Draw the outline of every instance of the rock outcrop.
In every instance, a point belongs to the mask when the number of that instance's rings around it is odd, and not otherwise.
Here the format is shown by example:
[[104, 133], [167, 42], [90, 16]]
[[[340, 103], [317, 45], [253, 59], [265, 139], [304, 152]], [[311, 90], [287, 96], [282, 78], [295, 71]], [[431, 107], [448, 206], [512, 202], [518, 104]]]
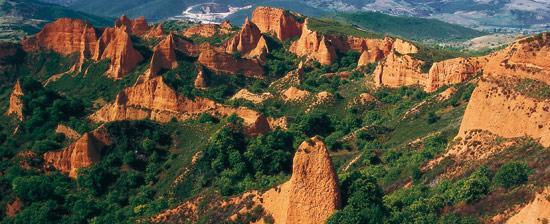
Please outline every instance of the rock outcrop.
[[376, 86], [380, 86], [395, 87], [415, 85], [424, 86], [427, 79], [427, 75], [423, 74], [421, 68], [424, 62], [414, 58], [409, 55], [403, 55], [399, 53], [391, 52], [385, 59], [379, 63], [374, 72], [373, 75]]
[[24, 117], [23, 112], [23, 108], [24, 106], [22, 96], [23, 98], [24, 94], [23, 89], [19, 80], [18, 80], [14, 86], [11, 94], [10, 95], [9, 102], [9, 106], [6, 115], [15, 115], [19, 120], [23, 120]]
[[262, 33], [269, 33], [275, 36], [280, 40], [284, 41], [297, 36], [301, 36], [302, 28], [301, 30], [302, 24], [298, 20], [296, 16], [287, 11], [283, 9], [268, 7], [257, 7], [252, 14], [252, 20], [258, 27]]
[[293, 162], [293, 173], [290, 181], [287, 216], [286, 217], [286, 223], [324, 223], [328, 217], [340, 207], [340, 194], [338, 186], [338, 179], [333, 167], [328, 151], [324, 143], [319, 138], [315, 137], [302, 143], [295, 154]]
[[254, 76], [258, 77], [263, 75], [264, 71], [259, 62], [255, 60], [244, 59], [240, 58], [236, 58], [235, 56], [225, 52], [220, 52], [211, 48], [206, 49], [200, 54], [198, 59], [199, 63], [211, 70], [218, 73], [223, 73], [234, 74], [241, 73], [247, 76]]
[[358, 67], [366, 66], [372, 63], [378, 62], [378, 61], [382, 60], [385, 56], [382, 50], [378, 49], [369, 50], [367, 49], [368, 50], [363, 50], [357, 64]]
[[306, 56], [315, 60], [319, 61], [321, 64], [326, 65], [331, 64], [336, 58], [336, 51], [334, 46], [323, 36], [314, 31], [308, 29], [308, 22], [307, 18], [302, 28], [302, 33], [300, 37], [297, 41], [293, 42], [289, 50], [299, 56]]
[[413, 54], [418, 53], [419, 49], [414, 45], [411, 43], [398, 38], [396, 38], [393, 42], [392, 46], [393, 50], [394, 50], [401, 54]]
[[23, 203], [19, 198], [15, 198], [13, 201], [7, 204], [6, 203], [5, 213], [6, 217], [14, 217], [21, 211], [23, 207]]
[[201, 67], [198, 68], [197, 76], [194, 81], [194, 87], [198, 89], [204, 89], [208, 88], [208, 81], [203, 68]]
[[169, 70], [177, 68], [178, 65], [176, 57], [176, 44], [174, 38], [175, 38], [173, 34], [169, 34], [166, 38], [159, 43], [154, 49], [149, 68], [145, 76], [149, 78], [159, 75], [163, 69]]
[[258, 104], [263, 102], [268, 99], [272, 98], [274, 96], [270, 93], [266, 93], [256, 94], [251, 92], [246, 89], [241, 89], [241, 90], [237, 92], [234, 96], [231, 97], [232, 100], [238, 100], [240, 99], [249, 101], [253, 103]]
[[516, 42], [500, 52], [495, 53], [485, 58], [484, 75], [472, 95], [463, 118], [458, 137], [462, 137], [471, 130], [485, 130], [502, 137], [509, 138], [527, 136], [537, 140], [545, 147], [550, 146], [550, 99], [538, 95], [550, 86], [550, 66], [548, 62], [550, 58], [550, 33], [544, 33], [534, 37], [523, 39]]
[[101, 158], [101, 151], [103, 147], [110, 144], [110, 141], [107, 130], [103, 126], [90, 133], [86, 133], [73, 143], [66, 148], [60, 151], [48, 152], [44, 154], [44, 160], [46, 164], [68, 175], [72, 178], [76, 178], [78, 169], [88, 167], [99, 161]]
[[145, 39], [159, 38], [163, 36], [164, 35], [164, 31], [162, 27], [162, 24], [158, 23], [160, 24], [158, 24], [151, 28], [143, 35]]
[[110, 65], [107, 74], [114, 79], [120, 79], [133, 70], [144, 58], [133, 46], [130, 36], [125, 27], [120, 27], [118, 28], [106, 28], [103, 33], [96, 46], [94, 54], [94, 59], [97, 60], [110, 59]]
[[202, 24], [195, 26], [189, 28], [184, 31], [183, 34], [185, 37], [190, 38], [196, 36], [208, 38], [217, 35], [224, 34], [228, 34], [233, 32], [233, 28], [229, 21], [223, 21], [225, 22], [219, 25], [217, 24]]
[[305, 99], [311, 95], [311, 94], [309, 91], [305, 90], [301, 90], [293, 86], [282, 92], [282, 96], [285, 101], [291, 101], [295, 102], [297, 101], [301, 101]]
[[74, 53], [79, 53], [83, 50], [87, 57], [91, 54], [90, 50], [96, 49], [97, 39], [96, 31], [93, 26], [81, 20], [75, 19], [62, 18], [57, 20], [54, 22], [46, 24], [40, 32], [33, 36], [22, 40], [22, 46], [25, 51], [35, 51], [43, 49], [48, 49], [63, 55], [70, 55]]
[[546, 187], [543, 191], [536, 194], [534, 200], [525, 206], [516, 214], [506, 221], [506, 224], [513, 224], [534, 223], [532, 224], [539, 223], [544, 223], [550, 219], [550, 187]]
[[67, 138], [71, 140], [75, 140], [80, 138], [81, 136], [80, 134], [73, 129], [69, 127], [62, 124], [59, 124], [56, 128], [55, 133], [58, 134], [62, 134]]
[[239, 33], [230, 40], [227, 45], [227, 53], [239, 52], [243, 55], [247, 54], [254, 49], [255, 49], [262, 36], [261, 32], [257, 26], [253, 23], [247, 17]]
[[472, 94], [462, 121], [458, 137], [463, 137], [469, 130], [485, 130], [502, 137], [509, 138], [527, 136], [538, 140], [543, 146], [550, 147], [550, 99], [541, 100], [529, 97], [514, 89], [522, 80], [511, 78], [505, 79], [501, 77], [497, 78], [492, 76], [489, 76], [480, 81]]
[[464, 58], [455, 58], [434, 63], [429, 71], [428, 76], [425, 87], [426, 92], [432, 92], [445, 85], [461, 83], [474, 76], [477, 72], [481, 70], [481, 65], [478, 60], [474, 59]]
[[[264, 192], [249, 192], [221, 203], [215, 208], [220, 209], [235, 204], [246, 202], [246, 206], [238, 211], [239, 214], [245, 213], [255, 206], [260, 206], [264, 208], [265, 215], [271, 216], [273, 221], [269, 223], [286, 224], [292, 224], [296, 223], [305, 224], [313, 224], [322, 223], [340, 207], [341, 201], [338, 185], [338, 179], [330, 158], [327, 148], [320, 138], [314, 137], [302, 143], [299, 147], [295, 154], [293, 162], [293, 173], [291, 178], [288, 182]], [[197, 217], [191, 217], [196, 211], [197, 205], [201, 200], [192, 200], [177, 207], [166, 211], [153, 218], [152, 222], [161, 223], [183, 223]], [[236, 214], [224, 218], [228, 220], [233, 220]], [[258, 220], [257, 223], [267, 223], [265, 220]]]
[[165, 83], [162, 76], [159, 76], [125, 89], [117, 95], [115, 102], [106, 105], [89, 117], [93, 122], [109, 122], [123, 120], [139, 120], [148, 119], [160, 122], [168, 122], [174, 119], [181, 121], [196, 117], [203, 113], [208, 113], [215, 116], [227, 116], [235, 114], [242, 118], [247, 129], [247, 133], [252, 135], [269, 131], [270, 127], [266, 117], [255, 111], [244, 108], [233, 108], [224, 106], [209, 99], [198, 97], [191, 99], [184, 97], [180, 95]]
[[125, 27], [125, 28], [129, 34], [134, 35], [140, 36], [145, 34], [148, 32], [149, 28], [148, 24], [143, 16], [139, 17], [134, 20], [129, 19], [127, 16], [123, 15], [115, 21], [115, 27], [120, 28]]

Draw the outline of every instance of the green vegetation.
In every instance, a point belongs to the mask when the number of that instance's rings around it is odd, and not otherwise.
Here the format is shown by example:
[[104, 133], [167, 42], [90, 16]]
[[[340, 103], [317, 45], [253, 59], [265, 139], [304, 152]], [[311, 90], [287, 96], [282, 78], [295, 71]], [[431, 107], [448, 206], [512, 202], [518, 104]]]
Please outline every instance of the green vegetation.
[[550, 85], [545, 84], [544, 82], [532, 79], [521, 79], [517, 85], [514, 85], [515, 90], [529, 97], [541, 100], [549, 99], [550, 97]]
[[528, 176], [531, 170], [526, 163], [514, 162], [510, 162], [501, 166], [499, 170], [496, 173], [493, 181], [497, 185], [505, 188], [509, 188], [517, 186], [526, 183], [528, 180]]
[[378, 33], [366, 31], [354, 26], [339, 22], [335, 20], [329, 18], [325, 18], [319, 19], [310, 18], [308, 21], [308, 28], [312, 30], [317, 31], [322, 34], [339, 35], [346, 35], [359, 37], [378, 38], [384, 37]]
[[393, 16], [377, 12], [359, 12], [357, 13], [344, 13], [337, 15], [344, 21], [356, 25], [371, 32], [388, 35], [397, 36], [420, 41], [427, 41], [431, 40], [438, 41], [462, 41], [485, 35], [486, 33], [457, 25], [447, 23], [439, 20], [397, 16]]

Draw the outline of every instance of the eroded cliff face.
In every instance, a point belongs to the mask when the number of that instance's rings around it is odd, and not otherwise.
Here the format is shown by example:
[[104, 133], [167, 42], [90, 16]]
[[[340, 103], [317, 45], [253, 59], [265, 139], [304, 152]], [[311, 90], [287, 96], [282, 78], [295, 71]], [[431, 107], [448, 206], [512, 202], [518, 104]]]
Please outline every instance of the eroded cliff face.
[[94, 59], [97, 60], [110, 59], [110, 65], [107, 72], [108, 76], [114, 79], [120, 79], [135, 69], [140, 62], [145, 58], [134, 48], [130, 36], [125, 27], [119, 27], [117, 28], [106, 28], [103, 33], [96, 46], [94, 54]]
[[23, 112], [23, 108], [24, 106], [22, 96], [23, 98], [24, 94], [23, 89], [19, 80], [18, 80], [14, 86], [11, 94], [10, 95], [9, 102], [9, 106], [6, 115], [15, 115], [19, 120], [23, 120], [24, 117]]
[[328, 217], [340, 207], [340, 194], [338, 186], [338, 179], [333, 167], [327, 148], [320, 138], [316, 137], [302, 143], [295, 154], [293, 162], [293, 172], [290, 182], [287, 214], [286, 217], [286, 223], [324, 223]]
[[319, 61], [321, 64], [326, 65], [332, 64], [333, 61], [337, 58], [336, 53], [335, 47], [323, 36], [314, 31], [310, 30], [307, 26], [308, 22], [307, 18], [302, 28], [302, 33], [300, 37], [297, 41], [293, 42], [290, 47], [290, 51], [299, 56], [306, 56], [315, 60]]
[[168, 122], [174, 119], [182, 121], [195, 117], [203, 113], [208, 113], [217, 116], [227, 116], [235, 114], [243, 119], [245, 124], [247, 133], [252, 135], [269, 131], [270, 127], [266, 118], [258, 112], [245, 108], [233, 108], [224, 106], [209, 99], [198, 97], [191, 99], [182, 96], [178, 94], [169, 86], [164, 81], [162, 76], [159, 76], [125, 89], [117, 95], [115, 102], [106, 105], [89, 117], [93, 122], [109, 122], [123, 120], [139, 120], [148, 119], [160, 122]]
[[256, 24], [262, 33], [269, 33], [275, 36], [280, 40], [284, 41], [297, 36], [300, 36], [302, 31], [302, 23], [298, 22], [297, 17], [289, 12], [283, 9], [276, 8], [270, 7], [257, 7], [252, 14], [252, 22]]
[[163, 69], [169, 70], [177, 68], [178, 65], [176, 57], [176, 47], [175, 38], [173, 34], [169, 34], [166, 38], [159, 43], [154, 49], [149, 68], [146, 74], [147, 79], [159, 75]]
[[550, 217], [550, 187], [546, 187], [543, 191], [536, 193], [534, 200], [529, 203], [522, 208], [519, 212], [506, 221], [506, 224], [540, 223], [544, 223], [544, 220], [548, 220]]
[[550, 99], [535, 99], [519, 92], [515, 88], [521, 81], [522, 79], [487, 76], [482, 79], [472, 94], [462, 121], [458, 137], [463, 137], [468, 131], [477, 129], [486, 130], [499, 136], [507, 138], [520, 137], [525, 135], [538, 140], [544, 146], [550, 146]]
[[232, 33], [233, 28], [229, 21], [223, 21], [225, 22], [219, 25], [217, 24], [202, 24], [195, 26], [189, 28], [184, 31], [183, 34], [185, 37], [190, 38], [194, 36], [204, 37], [207, 38], [212, 37], [215, 35]]
[[[314, 137], [302, 143], [297, 150], [293, 160], [293, 173], [291, 178], [288, 182], [264, 192], [248, 192], [239, 197], [235, 197], [223, 202], [218, 202], [213, 209], [223, 209], [230, 206], [242, 206], [242, 209], [237, 209], [238, 214], [244, 215], [255, 207], [259, 206], [263, 207], [266, 216], [271, 216], [276, 224], [292, 224], [296, 223], [305, 224], [313, 224], [324, 223], [340, 206], [341, 200], [337, 176], [332, 164], [327, 148], [320, 138]], [[192, 200], [172, 209], [166, 211], [153, 218], [152, 222], [161, 223], [184, 223], [188, 220], [196, 220], [197, 206], [200, 202], [200, 197], [199, 200]], [[235, 221], [236, 213], [224, 218], [227, 220]], [[266, 223], [264, 218], [256, 221], [256, 223]]]
[[262, 36], [261, 32], [257, 26], [253, 23], [247, 17], [239, 33], [230, 40], [227, 44], [227, 53], [239, 52], [244, 55], [247, 54], [255, 48], [260, 40]]
[[91, 54], [90, 50], [95, 49], [97, 42], [97, 37], [96, 32], [93, 26], [81, 20], [76, 19], [62, 18], [50, 23], [46, 24], [42, 30], [34, 36], [22, 40], [22, 46], [25, 51], [35, 51], [43, 49], [48, 49], [63, 55], [70, 55], [74, 53], [80, 53], [83, 49], [87, 57]]
[[88, 167], [99, 161], [101, 158], [101, 151], [105, 146], [110, 144], [110, 141], [107, 130], [103, 126], [90, 133], [86, 133], [73, 143], [66, 148], [60, 151], [48, 152], [44, 154], [44, 160], [47, 167], [52, 167], [63, 173], [67, 174], [72, 178], [76, 178], [78, 169]]
[[120, 28], [125, 27], [125, 28], [129, 34], [134, 35], [140, 36], [145, 34], [148, 32], [149, 28], [148, 24], [143, 16], [139, 17], [134, 20], [129, 19], [127, 16], [123, 15], [115, 21], [115, 27]]
[[484, 68], [484, 75], [473, 93], [463, 118], [458, 137], [462, 137], [469, 131], [479, 129], [488, 131], [499, 136], [509, 138], [527, 136], [537, 140], [544, 146], [550, 146], [550, 99], [541, 94], [550, 86], [550, 66], [548, 62], [550, 58], [550, 33], [544, 33], [531, 38], [519, 40], [504, 50], [486, 57], [487, 62]]
[[247, 76], [262, 76], [264, 73], [264, 71], [259, 62], [259, 61], [240, 58], [236, 58], [235, 56], [225, 52], [221, 52], [216, 50], [212, 48], [207, 48], [199, 54], [198, 62], [214, 72], [223, 73], [234, 74], [241, 73]]
[[379, 63], [374, 72], [373, 75], [376, 86], [380, 86], [395, 87], [416, 85], [421, 86], [425, 86], [427, 75], [422, 73], [421, 68], [424, 62], [414, 58], [409, 55], [403, 55], [399, 53], [391, 52], [385, 59]]
[[429, 71], [428, 76], [427, 83], [426, 81], [425, 91], [432, 92], [445, 85], [461, 83], [474, 76], [477, 72], [481, 70], [482, 65], [477, 59], [463, 58], [456, 58], [434, 63]]

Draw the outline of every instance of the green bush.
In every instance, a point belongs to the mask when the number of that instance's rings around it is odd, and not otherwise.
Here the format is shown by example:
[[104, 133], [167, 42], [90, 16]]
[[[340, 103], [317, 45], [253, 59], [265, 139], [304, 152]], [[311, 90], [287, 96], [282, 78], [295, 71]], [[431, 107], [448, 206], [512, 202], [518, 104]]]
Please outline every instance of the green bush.
[[522, 162], [510, 162], [501, 166], [499, 170], [495, 174], [493, 181], [496, 186], [507, 188], [518, 186], [527, 182], [529, 174], [530, 174], [531, 170], [526, 163]]

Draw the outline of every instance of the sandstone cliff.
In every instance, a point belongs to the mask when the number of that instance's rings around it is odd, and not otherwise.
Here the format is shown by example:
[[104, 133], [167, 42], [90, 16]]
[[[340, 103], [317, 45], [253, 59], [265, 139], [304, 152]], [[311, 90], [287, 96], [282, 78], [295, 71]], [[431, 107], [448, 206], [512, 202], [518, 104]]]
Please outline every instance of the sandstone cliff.
[[[523, 39], [516, 42], [500, 52], [495, 53], [485, 58], [484, 75], [473, 93], [463, 118], [458, 137], [463, 137], [468, 131], [480, 129], [488, 131], [499, 136], [508, 138], [526, 136], [536, 139], [544, 146], [550, 146], [550, 99], [540, 95], [550, 84], [550, 65], [546, 62], [550, 61], [550, 33], [544, 33], [531, 38]], [[531, 84], [539, 82], [538, 86]]]
[[197, 116], [203, 113], [208, 113], [217, 116], [227, 116], [235, 114], [243, 118], [248, 134], [253, 134], [264, 133], [270, 130], [270, 126], [266, 118], [258, 112], [244, 108], [233, 108], [224, 106], [209, 99], [198, 97], [191, 99], [181, 96], [165, 83], [162, 76], [149, 79], [132, 87], [127, 88], [117, 95], [115, 102], [106, 105], [89, 117], [93, 122], [108, 122], [122, 120], [139, 120], [148, 119], [160, 122], [168, 122], [173, 119], [183, 121]]
[[215, 35], [224, 34], [228, 34], [233, 32], [232, 30], [233, 28], [231, 24], [227, 21], [223, 21], [225, 22], [219, 25], [217, 24], [202, 24], [195, 26], [189, 28], [184, 31], [183, 34], [185, 37], [190, 38], [194, 36], [204, 37], [207, 38], [212, 37]]
[[125, 28], [129, 34], [134, 35], [140, 36], [146, 34], [149, 29], [149, 27], [145, 19], [143, 16], [139, 17], [134, 20], [129, 19], [127, 16], [123, 15], [115, 21], [115, 27], [120, 28], [125, 27]]
[[391, 52], [384, 60], [379, 63], [374, 72], [373, 75], [376, 86], [382, 86], [395, 87], [415, 85], [424, 86], [427, 79], [427, 75], [422, 73], [421, 68], [424, 62], [416, 59], [409, 55], [403, 55], [395, 52]]
[[78, 169], [90, 166], [99, 161], [101, 157], [101, 151], [105, 145], [111, 144], [107, 131], [103, 126], [90, 133], [86, 133], [80, 138], [66, 148], [60, 151], [48, 152], [44, 154], [44, 160], [46, 164], [68, 175], [73, 178], [76, 178]]
[[23, 89], [19, 80], [18, 80], [13, 88], [12, 92], [9, 99], [9, 107], [6, 113], [6, 115], [15, 115], [19, 120], [23, 120], [24, 116], [23, 115], [23, 107], [24, 107], [22, 98], [24, 95]]
[[159, 75], [162, 70], [164, 69], [168, 70], [177, 68], [178, 65], [176, 57], [176, 45], [174, 39], [175, 38], [173, 34], [170, 34], [163, 40], [154, 48], [148, 71], [147, 71], [145, 76], [149, 78]]
[[225, 52], [219, 52], [212, 48], [208, 48], [201, 52], [198, 59], [199, 63], [203, 65], [213, 71], [219, 73], [223, 73], [234, 74], [241, 73], [247, 76], [261, 76], [265, 73], [259, 62], [255, 60], [251, 60], [247, 59], [237, 58], [233, 55], [229, 54]]
[[474, 59], [464, 58], [456, 58], [434, 63], [428, 73], [428, 78], [424, 89], [428, 92], [432, 92], [445, 85], [461, 83], [474, 76], [477, 72], [481, 70], [481, 65], [478, 60]]
[[359, 67], [366, 66], [372, 63], [378, 62], [379, 61], [383, 59], [385, 55], [384, 54], [382, 50], [378, 49], [375, 49], [371, 50], [363, 50], [357, 64], [358, 66]]
[[230, 40], [227, 44], [227, 53], [239, 52], [244, 55], [248, 53], [256, 47], [262, 36], [261, 32], [257, 26], [253, 23], [247, 17], [239, 33]]
[[534, 200], [526, 205], [516, 214], [508, 220], [507, 219], [506, 224], [540, 223], [544, 223], [544, 220], [548, 220], [550, 217], [550, 187], [546, 187], [543, 191], [536, 194]]
[[315, 31], [309, 30], [307, 25], [308, 23], [307, 18], [302, 28], [302, 33], [300, 37], [297, 41], [293, 42], [289, 50], [299, 56], [306, 56], [315, 60], [319, 61], [321, 64], [326, 65], [331, 64], [336, 58], [336, 51], [333, 45], [323, 36], [319, 34]]
[[63, 55], [69, 55], [75, 53], [80, 53], [84, 48], [86, 56], [90, 56], [90, 50], [95, 49], [97, 42], [97, 37], [95, 29], [89, 24], [81, 20], [75, 19], [62, 18], [57, 20], [54, 22], [46, 24], [40, 32], [33, 36], [22, 40], [23, 49], [27, 51], [35, 51], [43, 49], [48, 49]]
[[103, 33], [96, 46], [94, 54], [94, 59], [97, 60], [110, 59], [110, 65], [107, 74], [114, 79], [120, 79], [130, 72], [143, 60], [143, 56], [134, 48], [129, 34], [123, 26], [118, 28], [106, 28]]
[[296, 16], [287, 11], [283, 9], [268, 7], [257, 7], [254, 11], [252, 15], [252, 22], [256, 24], [262, 33], [268, 33], [272, 34], [280, 40], [284, 41], [291, 38], [301, 35], [302, 29], [302, 24], [298, 22]]

